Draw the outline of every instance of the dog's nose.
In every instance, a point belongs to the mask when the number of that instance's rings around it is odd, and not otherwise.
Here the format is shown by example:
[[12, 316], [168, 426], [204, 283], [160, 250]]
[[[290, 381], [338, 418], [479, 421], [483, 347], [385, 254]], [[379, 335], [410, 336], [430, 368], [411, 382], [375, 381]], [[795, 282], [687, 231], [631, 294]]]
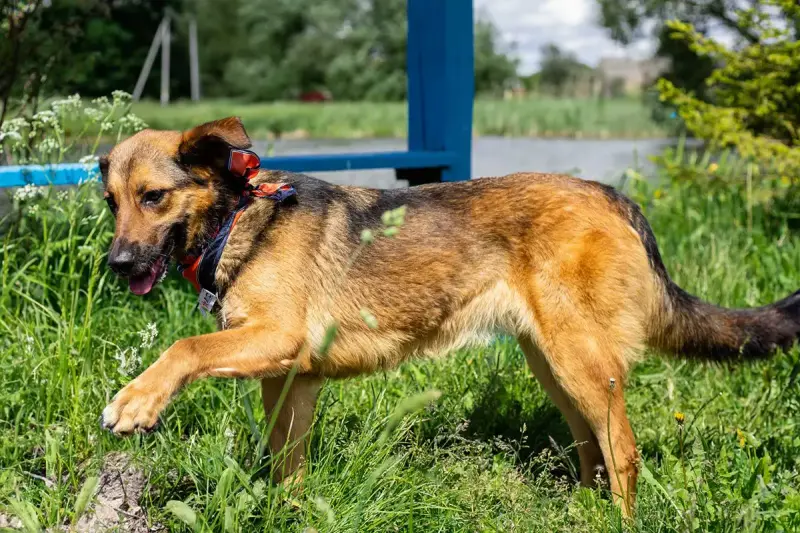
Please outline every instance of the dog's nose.
[[130, 274], [135, 264], [133, 253], [128, 249], [122, 248], [124, 249], [113, 250], [109, 255], [108, 264], [112, 271], [121, 276], [125, 276]]

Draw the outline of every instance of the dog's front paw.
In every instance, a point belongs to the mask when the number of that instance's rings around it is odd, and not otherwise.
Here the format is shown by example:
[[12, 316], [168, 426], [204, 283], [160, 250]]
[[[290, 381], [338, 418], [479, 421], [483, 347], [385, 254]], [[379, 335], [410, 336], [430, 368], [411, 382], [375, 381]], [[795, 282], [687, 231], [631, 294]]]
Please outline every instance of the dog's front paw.
[[101, 418], [101, 426], [118, 435], [124, 435], [136, 432], [149, 432], [156, 428], [159, 414], [166, 404], [164, 396], [156, 391], [137, 383], [138, 380], [134, 380], [116, 394], [112, 402], [103, 411]]

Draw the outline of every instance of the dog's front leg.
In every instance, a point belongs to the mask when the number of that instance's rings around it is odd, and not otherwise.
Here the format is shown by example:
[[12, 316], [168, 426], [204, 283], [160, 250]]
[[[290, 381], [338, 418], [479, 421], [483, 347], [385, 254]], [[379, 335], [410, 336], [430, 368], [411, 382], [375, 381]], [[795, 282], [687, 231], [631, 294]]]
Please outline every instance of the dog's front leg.
[[102, 425], [117, 434], [127, 434], [137, 431], [147, 431], [155, 427], [160, 413], [180, 388], [198, 379], [210, 377], [257, 378], [285, 375], [297, 360], [300, 373], [310, 371], [310, 359], [304, 345], [302, 337], [261, 325], [243, 327], [189, 338], [178, 341], [162, 354], [160, 358], [140, 375], [116, 394], [112, 402], [103, 410]]

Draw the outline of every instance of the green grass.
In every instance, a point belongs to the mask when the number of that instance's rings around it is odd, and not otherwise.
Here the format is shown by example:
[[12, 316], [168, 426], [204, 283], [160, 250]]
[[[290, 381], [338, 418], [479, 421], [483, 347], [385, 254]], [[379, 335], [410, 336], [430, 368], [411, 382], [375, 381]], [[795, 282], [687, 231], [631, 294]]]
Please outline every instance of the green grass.
[[[152, 127], [160, 129], [186, 129], [202, 122], [234, 115], [241, 116], [250, 134], [258, 139], [280, 135], [317, 138], [354, 138], [405, 137], [407, 132], [407, 111], [405, 103], [335, 102], [320, 104], [310, 104], [286, 102], [249, 104], [222, 100], [211, 100], [195, 104], [187, 102], [174, 103], [165, 108], [154, 102], [144, 102], [134, 105], [134, 112]], [[595, 99], [559, 99], [543, 95], [523, 100], [492, 100], [480, 99], [475, 102], [473, 129], [476, 135], [556, 137], [626, 138], [663, 137], [668, 135], [667, 129], [652, 120], [649, 108], [638, 98], [611, 99], [603, 101]]]
[[[727, 367], [650, 357], [635, 368], [626, 399], [643, 460], [636, 522], [628, 529], [605, 493], [576, 487], [576, 458], [565, 423], [528, 370], [514, 341], [501, 339], [490, 347], [461, 352], [440, 360], [406, 364], [396, 371], [326, 384], [314, 425], [310, 469], [305, 490], [291, 506], [285, 493], [262, 479], [269, 462], [258, 455], [259, 434], [265, 427], [256, 383], [209, 379], [189, 387], [165, 410], [162, 427], [155, 434], [122, 440], [99, 430], [98, 416], [111, 395], [176, 339], [211, 330], [212, 324], [191, 310], [196, 297], [184, 282], [172, 277], [146, 298], [136, 298], [105, 269], [104, 256], [112, 225], [93, 184], [68, 197], [39, 200], [43, 207], [13, 223], [3, 240], [0, 304], [0, 514], [20, 513], [46, 527], [74, 523], [79, 492], [110, 452], [124, 451], [145, 474], [146, 486], [141, 502], [151, 524], [189, 530], [167, 507], [169, 501], [185, 502], [196, 515], [197, 530], [288, 531], [505, 531], [797, 531], [800, 527], [800, 358], [797, 349], [766, 362]], [[667, 265], [681, 285], [717, 303], [750, 306], [771, 301], [796, 289], [800, 279], [800, 240], [734, 185], [709, 190], [677, 181], [654, 192], [635, 189], [657, 233]], [[381, 438], [396, 407], [428, 390], [442, 391], [439, 400], [404, 417], [400, 425]], [[152, 346], [136, 334], [154, 322], [160, 332]], [[114, 355], [138, 347], [141, 365], [128, 352], [126, 373]], [[675, 422], [675, 410], [687, 414], [684, 427]]]

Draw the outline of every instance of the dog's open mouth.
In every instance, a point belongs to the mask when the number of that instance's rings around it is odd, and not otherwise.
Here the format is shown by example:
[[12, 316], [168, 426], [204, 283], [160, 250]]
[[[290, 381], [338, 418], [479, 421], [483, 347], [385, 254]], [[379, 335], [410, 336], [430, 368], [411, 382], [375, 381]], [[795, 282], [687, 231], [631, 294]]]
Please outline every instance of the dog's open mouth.
[[148, 271], [142, 274], [129, 277], [129, 287], [132, 292], [139, 296], [145, 295], [151, 291], [154, 285], [161, 281], [166, 275], [168, 263], [168, 256], [164, 255], [160, 255], [150, 267]]

